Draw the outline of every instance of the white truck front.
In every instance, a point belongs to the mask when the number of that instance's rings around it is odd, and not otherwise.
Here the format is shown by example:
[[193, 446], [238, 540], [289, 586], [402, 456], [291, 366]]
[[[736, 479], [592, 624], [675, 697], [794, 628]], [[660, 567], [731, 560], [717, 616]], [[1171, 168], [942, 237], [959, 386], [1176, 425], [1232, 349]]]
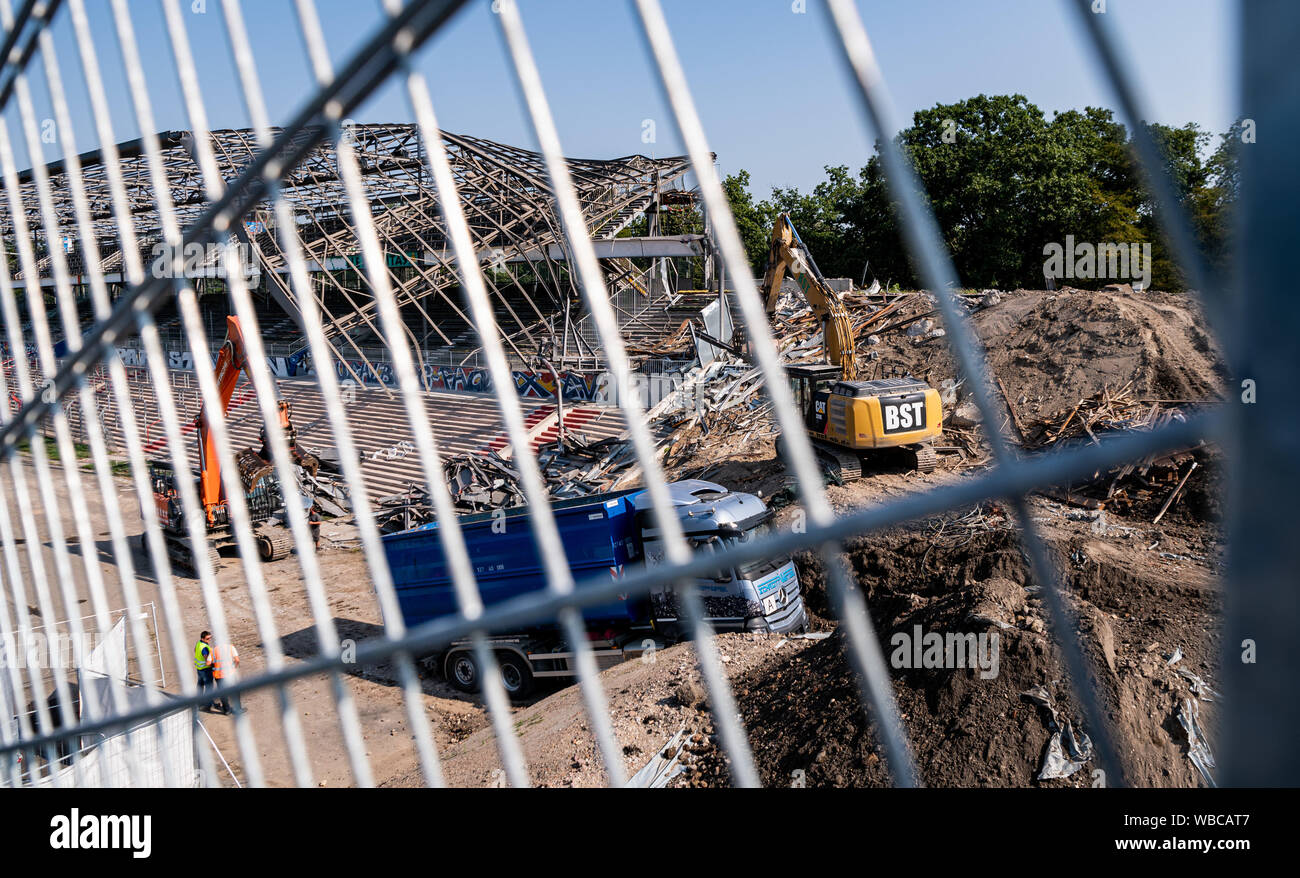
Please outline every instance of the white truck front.
[[[807, 618], [795, 565], [789, 555], [762, 558], [739, 566], [719, 567], [711, 577], [696, 580], [695, 585], [704, 603], [707, 619], [715, 630], [757, 630], [785, 633], [806, 629]], [[756, 495], [731, 491], [718, 484], [701, 480], [685, 480], [669, 485], [669, 493], [686, 537], [696, 553], [721, 552], [728, 547], [762, 539], [769, 531], [773, 513]], [[664, 548], [647, 492], [634, 498], [646, 565], [663, 564]], [[655, 628], [667, 633], [686, 633], [674, 585], [668, 583], [651, 592]]]

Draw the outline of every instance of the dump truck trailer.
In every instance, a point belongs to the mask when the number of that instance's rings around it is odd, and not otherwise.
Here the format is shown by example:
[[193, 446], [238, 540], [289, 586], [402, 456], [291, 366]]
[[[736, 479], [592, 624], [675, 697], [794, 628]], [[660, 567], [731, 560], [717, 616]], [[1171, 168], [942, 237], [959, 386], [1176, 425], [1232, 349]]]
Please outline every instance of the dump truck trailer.
[[[619, 579], [634, 565], [663, 563], [665, 551], [647, 491], [637, 489], [557, 502], [550, 505], [573, 576], [578, 585], [606, 576]], [[807, 620], [794, 563], [789, 555], [719, 570], [695, 583], [714, 630], [790, 632], [806, 628]], [[526, 506], [458, 518], [484, 605], [490, 606], [546, 587], [545, 573]], [[582, 610], [588, 640], [601, 669], [684, 637], [688, 632], [671, 583], [644, 595], [626, 595]], [[670, 496], [688, 541], [696, 552], [715, 552], [763, 536], [774, 514], [760, 498], [700, 479], [670, 484]], [[456, 614], [459, 608], [439, 537], [437, 522], [382, 537], [401, 612], [408, 627]], [[573, 648], [554, 624], [520, 631], [493, 632], [490, 640], [508, 693], [517, 698], [529, 693], [536, 678], [572, 676], [575, 672]], [[480, 687], [480, 667], [468, 640], [457, 642], [428, 658], [457, 689], [473, 692]]]

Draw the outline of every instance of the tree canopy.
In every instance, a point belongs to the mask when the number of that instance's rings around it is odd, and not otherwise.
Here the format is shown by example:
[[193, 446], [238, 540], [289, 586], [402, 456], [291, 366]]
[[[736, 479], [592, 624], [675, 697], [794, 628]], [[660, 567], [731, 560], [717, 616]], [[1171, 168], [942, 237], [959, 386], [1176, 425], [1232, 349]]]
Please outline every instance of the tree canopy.
[[[940, 104], [917, 113], [895, 140], [912, 162], [953, 259], [961, 283], [967, 287], [1038, 288], [1044, 284], [1044, 247], [1071, 239], [1077, 242], [1152, 245], [1151, 287], [1177, 290], [1185, 286], [1162, 240], [1151, 198], [1141, 179], [1128, 130], [1107, 109], [1057, 112], [1050, 119], [1023, 95], [979, 96], [953, 104]], [[773, 188], [769, 199], [755, 202], [746, 170], [727, 177], [724, 184], [755, 274], [762, 271], [767, 255], [767, 236], [778, 214], [787, 212], [825, 274], [862, 280], [865, 273], [906, 286], [919, 285], [899, 235], [897, 209], [884, 179], [878, 152], [855, 175], [845, 166], [826, 166], [824, 179], [806, 194], [792, 188]], [[1241, 142], [1239, 125], [1220, 136], [1216, 150], [1209, 152], [1212, 136], [1192, 123], [1177, 128], [1156, 124], [1147, 125], [1163, 155], [1179, 199], [1191, 216], [1208, 264], [1219, 272], [1226, 268], [1230, 211], [1236, 195], [1236, 145]], [[1080, 286], [1102, 286], [1110, 279], [1069, 281]]]

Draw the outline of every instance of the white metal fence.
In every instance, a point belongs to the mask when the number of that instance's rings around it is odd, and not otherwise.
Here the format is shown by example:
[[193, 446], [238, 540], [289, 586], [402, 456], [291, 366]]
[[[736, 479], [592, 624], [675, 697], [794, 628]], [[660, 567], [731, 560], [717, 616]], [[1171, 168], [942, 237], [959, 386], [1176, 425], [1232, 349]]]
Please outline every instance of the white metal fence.
[[[1225, 441], [1246, 489], [1233, 499], [1241, 522], [1259, 484], [1248, 449], [1261, 442], [1294, 450], [1277, 436], [1296, 417], [1260, 421], [1281, 400], [1244, 412], [1212, 412], [1100, 446], [1021, 459], [999, 430], [989, 429], [996, 466], [976, 477], [842, 516], [831, 511], [713, 162], [706, 133], [658, 0], [634, 0], [640, 25], [684, 143], [780, 427], [789, 471], [796, 475], [809, 527], [734, 546], [722, 557], [694, 557], [683, 537], [637, 393], [617, 393], [667, 547], [667, 564], [576, 588], [514, 392], [495, 394], [529, 503], [548, 588], [509, 604], [484, 607], [456, 520], [411, 352], [403, 343], [389, 351], [455, 584], [460, 614], [413, 629], [405, 627], [359, 470], [334, 368], [316, 370], [355, 508], [360, 541], [384, 620], [383, 635], [359, 644], [354, 662], [393, 661], [425, 780], [437, 786], [443, 779], [413, 657], [468, 637], [484, 672], [484, 694], [509, 783], [530, 782], [486, 632], [553, 619], [577, 648], [578, 682], [607, 775], [615, 785], [625, 782], [624, 763], [581, 621], [581, 607], [675, 581], [695, 637], [698, 659], [735, 784], [757, 785], [757, 770], [692, 580], [717, 567], [811, 547], [819, 553], [866, 711], [880, 732], [894, 781], [910, 786], [919, 780], [867, 605], [840, 557], [839, 542], [850, 536], [993, 498], [1009, 498], [1069, 674], [1111, 783], [1124, 781], [1111, 727], [1091, 686], [1062, 600], [1062, 584], [1022, 499], [1028, 491], [1208, 437]], [[50, 619], [55, 596], [75, 607], [73, 567], [82, 565], [96, 630], [111, 626], [101, 565], [67, 547], [95, 543], [87, 499], [103, 509], [132, 641], [146, 643], [134, 562], [102, 433], [89, 424], [91, 471], [51, 465], [44, 442], [32, 441], [30, 459], [16, 447], [49, 423], [62, 461], [76, 460], [64, 410], [73, 401], [93, 421], [85, 376], [102, 364], [123, 419], [133, 418], [125, 374], [113, 345], [138, 334], [158, 396], [168, 456], [179, 473], [192, 469], [151, 312], [175, 296], [190, 350], [209, 349], [193, 290], [179, 270], [172, 279], [147, 274], [138, 257], [125, 182], [114, 171], [115, 133], [84, 0], [26, 0], [15, 13], [4, 3], [0, 109], [17, 107], [19, 131], [0, 122], [0, 166], [15, 233], [0, 261], [0, 305], [11, 350], [34, 346], [35, 367], [19, 356], [0, 394], [18, 393], [22, 408], [4, 421], [0, 451], [10, 492], [0, 492], [0, 543], [3, 549], [3, 634], [30, 628], [32, 604]], [[411, 57], [463, 4], [463, 0], [387, 0], [388, 22], [338, 71], [330, 63], [313, 0], [294, 2], [318, 89], [273, 136], [239, 1], [220, 2], [244, 104], [264, 150], [239, 178], [218, 176], [207, 135], [208, 118], [178, 0], [160, 2], [209, 203], [196, 222], [181, 228], [159, 157], [153, 109], [126, 0], [112, 0], [113, 18], [164, 240], [228, 245], [244, 213], [269, 200], [316, 364], [332, 362], [289, 208], [279, 185], [311, 150], [334, 149], [386, 336], [403, 338], [398, 312], [352, 148], [338, 128], [348, 114], [385, 81], [400, 82], [423, 139], [485, 364], [497, 389], [514, 386], [424, 78]], [[62, 239], [45, 169], [36, 165], [37, 204], [22, 204], [11, 137], [23, 137], [30, 155], [41, 156], [31, 80], [41, 77], [56, 116], [79, 229], [91, 229], [91, 212], [81, 182], [63, 76], [83, 70], [99, 147], [103, 152], [130, 290], [111, 307], [102, 276], [88, 276], [98, 324], [80, 336], [68, 267], [57, 248], [49, 256], [70, 355], [57, 365], [43, 308], [32, 308], [30, 335], [23, 335], [9, 265], [36, 277], [35, 233], [52, 242]], [[360, 717], [344, 676], [347, 666], [314, 551], [298, 553], [320, 653], [291, 663], [283, 651], [210, 365], [198, 357], [197, 378], [212, 424], [258, 634], [265, 648], [265, 671], [234, 680], [230, 691], [273, 690], [295, 783], [314, 784], [298, 707], [287, 685], [309, 675], [328, 679], [354, 782], [372, 784]], [[27, 692], [39, 709], [13, 726], [0, 725], [0, 771], [14, 782], [38, 754], [55, 763], [59, 743], [129, 728], [138, 751], [164, 745], [168, 728], [147, 721], [206, 702], [190, 675], [182, 674], [180, 699], [114, 684], [106, 702], [90, 701], [86, 716], [72, 716], [64, 678], [53, 678], [62, 716], [49, 710], [46, 680], [6, 667], [11, 692]], [[548, 172], [587, 308], [617, 385], [631, 387], [628, 359], [562, 151], [561, 143], [516, 0], [495, 0], [499, 23]], [[936, 292], [950, 343], [988, 426], [1001, 421], [989, 395], [984, 353], [955, 299], [955, 273], [905, 158], [887, 135], [880, 154], [926, 287]], [[1239, 306], [1267, 304], [1292, 331], [1300, 322], [1279, 291], [1240, 286], [1233, 305], [1206, 273], [1145, 129], [1132, 126], [1178, 258], [1228, 342], [1233, 375], [1250, 362], [1236, 331]], [[1243, 620], [1281, 638], [1295, 619], [1295, 592], [1276, 609], [1283, 580], [1269, 580], [1296, 550], [1271, 544], [1235, 522], [1227, 641], [1241, 631]], [[1252, 723], [1295, 659], [1282, 659], [1260, 680], [1229, 670], [1224, 780], [1256, 783], [1288, 724]], [[132, 483], [144, 517], [146, 549], [159, 586], [165, 646], [175, 667], [186, 668], [196, 630], [183, 619], [136, 428], [124, 424]], [[860, 89], [865, 122], [883, 136], [897, 130], [884, 81], [858, 8], [851, 0], [826, 0], [835, 27], [829, 45], [842, 54]], [[250, 293], [232, 269], [230, 296], [244, 327], [262, 418], [275, 422], [274, 396]], [[1078, 12], [1130, 123], [1145, 117], [1102, 17], [1077, 0]], [[1300, 13], [1283, 3], [1247, 4], [1245, 32], [1262, 37], [1251, 53], [1287, 57], [1262, 20], [1268, 15], [1294, 36]], [[1258, 173], [1295, 173], [1262, 145], [1242, 189], [1247, 223], [1269, 215]], [[198, 569], [199, 589], [218, 644], [230, 642], [227, 615], [206, 555]], [[233, 719], [239, 755], [249, 785], [266, 782], [250, 716]], [[1294, 132], [1295, 88], [1273, 90], [1255, 115]], [[177, 483], [191, 541], [202, 545], [204, 516], [192, 482]], [[79, 63], [57, 56], [49, 25], [60, 14], [71, 20]], [[1281, 280], [1272, 249], [1281, 241], [1264, 232], [1257, 246], [1259, 281]], [[281, 483], [294, 484], [290, 447], [273, 431], [270, 448]], [[287, 521], [298, 547], [312, 546], [305, 511], [291, 505]], [[89, 782], [79, 750], [65, 781]], [[207, 778], [216, 778], [210, 747], [195, 748]], [[135, 765], [126, 779], [139, 785], [158, 779]], [[1269, 365], [1294, 367], [1294, 354], [1278, 349]], [[1296, 486], [1295, 456], [1276, 477]], [[144, 677], [155, 676], [154, 656], [139, 651]], [[37, 547], [43, 538], [52, 546], [53, 569]], [[78, 234], [81, 248], [95, 249], [94, 234]], [[1247, 88], [1264, 79], [1248, 68]]]

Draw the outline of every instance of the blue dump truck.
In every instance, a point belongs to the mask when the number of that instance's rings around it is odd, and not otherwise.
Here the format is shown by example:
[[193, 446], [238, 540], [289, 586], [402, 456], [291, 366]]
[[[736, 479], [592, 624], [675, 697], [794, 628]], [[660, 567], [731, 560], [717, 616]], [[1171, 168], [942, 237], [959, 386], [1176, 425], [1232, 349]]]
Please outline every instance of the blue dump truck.
[[[618, 578], [632, 565], [662, 563], [665, 552], [647, 491], [636, 489], [552, 503], [552, 510], [577, 586], [603, 576]], [[789, 555], [720, 570], [696, 583], [714, 630], [789, 632], [803, 629], [808, 624], [795, 567]], [[546, 587], [545, 575], [526, 507], [460, 517], [459, 521], [484, 604], [488, 606]], [[684, 636], [687, 632], [671, 583], [646, 595], [622, 595], [616, 600], [584, 609], [588, 640], [602, 669]], [[757, 538], [767, 531], [773, 514], [760, 498], [699, 479], [670, 484], [670, 495], [687, 538], [696, 552], [713, 552]], [[414, 626], [459, 612], [436, 523], [382, 537], [405, 624]], [[536, 678], [573, 676], [574, 652], [554, 624], [521, 631], [492, 632], [491, 642], [507, 692], [518, 699], [531, 691]], [[460, 641], [430, 659], [454, 686], [469, 693], [479, 689], [480, 671], [469, 641]]]

